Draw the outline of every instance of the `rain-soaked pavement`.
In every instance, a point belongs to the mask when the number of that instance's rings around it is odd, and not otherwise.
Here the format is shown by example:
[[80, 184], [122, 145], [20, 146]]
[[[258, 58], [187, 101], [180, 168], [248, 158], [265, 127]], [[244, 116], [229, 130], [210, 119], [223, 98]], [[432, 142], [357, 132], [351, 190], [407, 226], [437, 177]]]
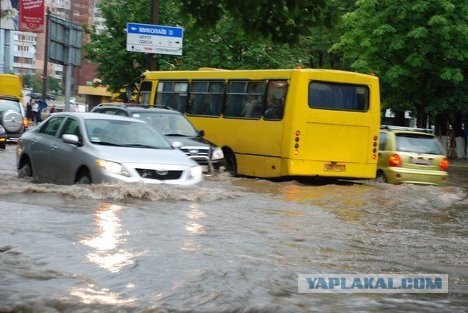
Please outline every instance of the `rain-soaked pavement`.
[[[6, 151], [0, 151], [0, 312], [239, 312], [404, 311], [463, 312], [468, 306], [468, 239], [467, 218], [468, 162], [457, 162], [452, 166], [450, 185], [445, 187], [399, 186], [369, 182], [354, 183], [309, 184], [292, 181], [273, 182], [259, 179], [234, 178], [224, 175], [209, 178], [200, 186], [193, 188], [158, 186], [64, 186], [36, 183], [16, 178], [14, 145], [9, 145]], [[297, 273], [440, 273], [449, 275], [449, 294], [298, 294], [297, 289]]]

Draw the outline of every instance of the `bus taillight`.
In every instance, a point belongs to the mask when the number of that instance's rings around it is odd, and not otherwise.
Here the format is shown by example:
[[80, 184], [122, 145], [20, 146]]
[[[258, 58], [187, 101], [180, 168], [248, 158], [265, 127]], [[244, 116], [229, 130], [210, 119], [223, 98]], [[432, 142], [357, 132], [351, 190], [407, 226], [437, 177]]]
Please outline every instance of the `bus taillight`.
[[376, 134], [373, 138], [374, 142], [373, 143], [373, 147], [374, 147], [372, 151], [373, 152], [372, 157], [373, 160], [376, 160], [377, 156], [377, 150], [376, 146], [377, 148], [377, 143], [378, 137]]
[[296, 130], [295, 134], [296, 138], [295, 136], [295, 142], [294, 146], [295, 150], [295, 154], [297, 154], [299, 146], [300, 137], [299, 137], [300, 135], [300, 131], [298, 130]]

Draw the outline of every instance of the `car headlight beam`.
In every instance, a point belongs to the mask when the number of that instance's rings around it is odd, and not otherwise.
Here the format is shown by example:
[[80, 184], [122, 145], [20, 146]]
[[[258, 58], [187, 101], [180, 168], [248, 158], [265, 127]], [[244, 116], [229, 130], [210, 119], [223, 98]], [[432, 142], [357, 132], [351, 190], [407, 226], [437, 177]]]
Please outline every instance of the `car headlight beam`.
[[212, 153], [211, 159], [213, 160], [217, 160], [225, 158], [224, 157], [224, 156], [223, 152], [221, 148], [218, 147], [214, 149]]
[[200, 166], [194, 166], [190, 168], [189, 172], [191, 177], [194, 178], [198, 178], [202, 176], [202, 167]]
[[130, 175], [126, 168], [122, 164], [115, 162], [100, 159], [96, 159], [96, 164], [101, 168], [111, 173], [118, 175], [129, 177]]

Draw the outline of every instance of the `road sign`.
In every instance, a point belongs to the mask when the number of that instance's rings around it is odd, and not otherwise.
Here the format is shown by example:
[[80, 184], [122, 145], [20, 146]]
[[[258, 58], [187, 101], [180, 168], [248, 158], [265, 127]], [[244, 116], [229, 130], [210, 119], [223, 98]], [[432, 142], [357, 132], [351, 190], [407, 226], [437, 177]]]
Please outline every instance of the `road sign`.
[[179, 27], [173, 27], [156, 25], [133, 23], [127, 23], [127, 51], [136, 52], [140, 52], [160, 54], [178, 55], [182, 55], [183, 29]]

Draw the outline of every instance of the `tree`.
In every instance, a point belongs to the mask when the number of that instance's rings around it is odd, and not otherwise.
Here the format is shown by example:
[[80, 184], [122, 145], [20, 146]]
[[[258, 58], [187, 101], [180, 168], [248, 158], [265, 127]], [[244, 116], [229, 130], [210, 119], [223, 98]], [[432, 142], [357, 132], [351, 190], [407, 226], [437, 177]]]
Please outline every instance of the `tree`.
[[[228, 15], [220, 19], [210, 28], [202, 28], [175, 3], [167, 1], [160, 1], [160, 24], [167, 25], [184, 25], [184, 55], [180, 57], [156, 55], [161, 70], [184, 69], [196, 69], [200, 67], [243, 68], [291, 68], [302, 62], [305, 58], [305, 50], [296, 50], [284, 43], [277, 43], [268, 38], [258, 37], [254, 40], [246, 34], [245, 30], [239, 27], [237, 20]], [[99, 34], [92, 28], [87, 29], [91, 40], [85, 47], [88, 53], [88, 58], [98, 64], [98, 72], [103, 84], [108, 86], [111, 91], [118, 92], [125, 86], [131, 85], [147, 68], [146, 60], [144, 53], [135, 53], [126, 51], [126, 35], [125, 30], [127, 22], [149, 23], [148, 0], [135, 0], [131, 4], [123, 0], [111, 0], [101, 1], [99, 5], [103, 16], [106, 20], [107, 31]]]
[[255, 0], [224, 0], [220, 1], [206, 0], [187, 0], [182, 2], [182, 11], [186, 12], [196, 20], [196, 25], [203, 28], [212, 27], [226, 16], [231, 16], [238, 28], [243, 30], [247, 34], [255, 38], [259, 36], [267, 38], [271, 37], [274, 41], [284, 43], [294, 43], [300, 36], [309, 34], [312, 27], [319, 24], [328, 18], [327, 14], [328, 0]]
[[87, 57], [98, 64], [97, 70], [102, 79], [102, 83], [109, 86], [110, 90], [116, 92], [120, 91], [122, 87], [127, 86], [145, 70], [146, 66], [145, 54], [128, 52], [126, 50], [126, 35], [125, 31], [128, 21], [137, 21], [143, 23], [149, 23], [150, 14], [147, 1], [108, 0], [110, 1], [101, 1], [98, 5], [106, 22], [107, 31], [99, 34], [94, 28], [85, 29], [90, 36], [90, 43], [85, 46], [87, 53]]
[[345, 33], [333, 47], [333, 51], [340, 52], [350, 62], [353, 69], [365, 73], [376, 73], [381, 79], [383, 104], [395, 111], [412, 110], [416, 112], [419, 127], [425, 126], [426, 114], [434, 115], [447, 110], [466, 110], [466, 89], [463, 83], [466, 75], [468, 51], [467, 47], [468, 29], [467, 25], [468, 7], [464, 1], [452, 0], [418, 0], [410, 1], [380, 0], [361, 0], [357, 2], [357, 8], [344, 16]]
[[267, 38], [258, 37], [254, 42], [245, 35], [244, 31], [239, 29], [235, 20], [228, 15], [221, 19], [210, 29], [205, 28], [201, 29], [195, 24], [190, 24], [189, 31], [184, 41], [184, 56], [178, 59], [174, 68], [183, 70], [192, 69], [197, 69], [201, 67], [212, 67], [230, 69], [285, 68], [291, 68], [301, 63], [304, 58], [303, 51], [294, 51], [288, 44], [282, 43], [276, 43]]

